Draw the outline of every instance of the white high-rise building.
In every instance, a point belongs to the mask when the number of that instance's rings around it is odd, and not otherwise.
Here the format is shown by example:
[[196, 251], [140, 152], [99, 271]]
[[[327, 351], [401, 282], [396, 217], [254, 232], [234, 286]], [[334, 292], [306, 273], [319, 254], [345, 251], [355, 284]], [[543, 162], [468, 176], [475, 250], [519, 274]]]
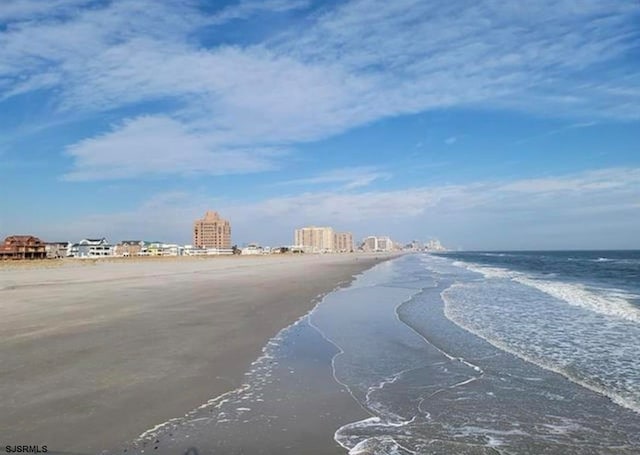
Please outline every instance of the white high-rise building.
[[393, 250], [394, 246], [393, 241], [387, 236], [369, 236], [364, 239], [362, 247], [365, 251], [378, 252], [388, 252]]
[[373, 252], [378, 250], [378, 238], [375, 236], [367, 236], [363, 241], [363, 243], [362, 248], [366, 251], [371, 251]]
[[306, 252], [316, 253], [325, 252], [333, 252], [335, 249], [335, 233], [332, 227], [322, 227], [310, 226], [301, 228], [295, 230], [294, 241], [294, 246], [301, 249]]
[[393, 243], [391, 239], [387, 236], [382, 236], [384, 237], [378, 237], [378, 247], [379, 251], [385, 252], [392, 251], [393, 249]]
[[334, 235], [334, 251], [343, 253], [354, 252], [353, 235], [349, 232], [336, 232]]

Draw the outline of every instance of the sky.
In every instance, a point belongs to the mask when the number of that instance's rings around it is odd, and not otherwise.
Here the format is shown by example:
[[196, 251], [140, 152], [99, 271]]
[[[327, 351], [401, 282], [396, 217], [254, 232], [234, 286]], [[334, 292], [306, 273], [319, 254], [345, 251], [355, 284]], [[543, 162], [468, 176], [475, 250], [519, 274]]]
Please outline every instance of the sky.
[[388, 235], [401, 242], [436, 238], [453, 249], [640, 249], [640, 2], [624, 0], [540, 0], [531, 3], [508, 0], [350, 0], [346, 1], [282, 0], [199, 1], [195, 0], [1, 0], [0, 5], [0, 236], [30, 233], [48, 241], [69, 241], [106, 236], [109, 240], [138, 239], [191, 243], [192, 222], [212, 209], [231, 221], [233, 243], [291, 244], [296, 226], [327, 225], [361, 238], [367, 235]]

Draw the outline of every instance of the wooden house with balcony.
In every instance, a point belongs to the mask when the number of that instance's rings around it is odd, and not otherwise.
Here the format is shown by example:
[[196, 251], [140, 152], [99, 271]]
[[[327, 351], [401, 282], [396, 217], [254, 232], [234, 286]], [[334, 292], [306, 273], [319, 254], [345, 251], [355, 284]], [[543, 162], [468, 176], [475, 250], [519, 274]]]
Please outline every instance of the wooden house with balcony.
[[37, 237], [29, 235], [14, 235], [5, 238], [4, 242], [0, 246], [0, 259], [42, 259], [46, 258], [46, 244]]

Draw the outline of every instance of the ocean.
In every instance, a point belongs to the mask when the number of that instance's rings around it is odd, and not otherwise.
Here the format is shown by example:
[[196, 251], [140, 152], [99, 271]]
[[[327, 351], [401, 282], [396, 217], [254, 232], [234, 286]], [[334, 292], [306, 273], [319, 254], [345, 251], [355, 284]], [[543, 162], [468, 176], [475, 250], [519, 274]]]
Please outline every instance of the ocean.
[[534, 252], [410, 254], [380, 264], [357, 277], [354, 282], [325, 296], [315, 309], [272, 339], [247, 373], [243, 385], [187, 414], [150, 430], [127, 448], [131, 451], [161, 453], [406, 454], [640, 454], [640, 252], [600, 251], [596, 252]]

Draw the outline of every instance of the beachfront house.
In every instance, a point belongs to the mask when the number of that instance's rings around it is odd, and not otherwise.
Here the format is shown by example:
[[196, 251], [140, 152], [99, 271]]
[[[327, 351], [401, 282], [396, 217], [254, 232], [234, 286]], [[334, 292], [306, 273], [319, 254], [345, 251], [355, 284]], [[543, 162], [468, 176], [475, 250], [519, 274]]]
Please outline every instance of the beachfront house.
[[141, 246], [140, 250], [137, 254], [141, 256], [183, 256], [186, 247], [176, 244], [169, 244], [157, 241], [144, 241], [146, 242], [141, 242]]
[[124, 240], [117, 244], [114, 248], [114, 256], [125, 257], [137, 256], [141, 253], [145, 243], [140, 240]]
[[42, 259], [46, 258], [46, 247], [44, 242], [37, 237], [29, 235], [14, 235], [5, 238], [4, 242], [0, 246], [0, 259]]
[[196, 247], [193, 245], [188, 244], [184, 246], [184, 255], [187, 256], [201, 256], [206, 255], [206, 248], [202, 248]]
[[207, 248], [206, 251], [206, 255], [210, 256], [213, 255], [215, 256], [220, 255], [233, 255], [235, 251], [231, 248]]
[[162, 242], [156, 241], [145, 241], [142, 250], [146, 256], [162, 256]]
[[230, 255], [235, 254], [233, 248], [203, 248], [197, 247], [193, 245], [185, 245], [182, 249], [182, 254], [186, 256], [207, 256]]
[[244, 255], [260, 255], [265, 254], [264, 248], [257, 244], [253, 243], [251, 243], [241, 249], [241, 254]]
[[181, 246], [177, 244], [162, 244], [161, 247], [161, 255], [164, 256], [182, 256], [184, 252], [184, 247]]
[[99, 239], [84, 239], [77, 243], [72, 245], [70, 251], [72, 257], [79, 258], [96, 258], [109, 257], [113, 256], [114, 248], [107, 240], [106, 238], [101, 238]]
[[64, 258], [70, 256], [70, 251], [72, 244], [69, 242], [47, 242], [45, 245], [46, 257], [52, 259], [57, 259]]

